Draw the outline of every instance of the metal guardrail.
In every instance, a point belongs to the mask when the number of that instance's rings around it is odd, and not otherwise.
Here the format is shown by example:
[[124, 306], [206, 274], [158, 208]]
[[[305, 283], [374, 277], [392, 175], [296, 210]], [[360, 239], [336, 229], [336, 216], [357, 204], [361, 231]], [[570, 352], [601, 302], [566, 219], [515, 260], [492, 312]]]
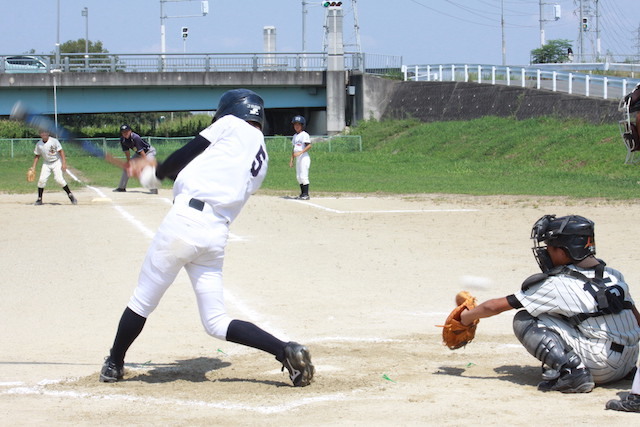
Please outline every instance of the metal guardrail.
[[[43, 55], [34, 56], [44, 63], [44, 67], [33, 67], [33, 73], [46, 73], [56, 69], [65, 72], [88, 72], [92, 73], [109, 72], [253, 72], [280, 71], [323, 71], [327, 70], [328, 54], [321, 52], [302, 52], [284, 53], [275, 52], [271, 53], [181, 53], [119, 54], [91, 53], [87, 55], [81, 54], [60, 54], [60, 64], [55, 62], [55, 56]], [[386, 55], [346, 52], [345, 57], [345, 68], [373, 74], [384, 74], [395, 71], [399, 72], [402, 65], [402, 57]], [[0, 56], [0, 73], [18, 72], [5, 67], [5, 59], [19, 57], [20, 55], [4, 55]], [[19, 72], [28, 72], [23, 67]]]
[[405, 81], [460, 81], [523, 87], [548, 90], [590, 97], [598, 97], [604, 99], [618, 99], [625, 96], [640, 80], [580, 73], [564, 72], [536, 67], [501, 66], [478, 64], [439, 64], [437, 65], [422, 65], [402, 66], [403, 77]]

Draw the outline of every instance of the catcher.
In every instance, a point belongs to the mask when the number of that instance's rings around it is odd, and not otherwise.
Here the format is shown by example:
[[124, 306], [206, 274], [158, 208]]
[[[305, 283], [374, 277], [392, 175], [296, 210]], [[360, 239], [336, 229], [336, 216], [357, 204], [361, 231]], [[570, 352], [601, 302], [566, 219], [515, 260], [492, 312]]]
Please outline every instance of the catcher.
[[595, 385], [621, 380], [632, 372], [638, 357], [638, 342], [640, 338], [640, 314], [634, 304], [622, 274], [595, 257], [594, 223], [586, 218], [575, 215], [560, 217], [545, 215], [534, 224], [531, 235], [534, 243], [533, 252], [542, 273], [534, 274], [525, 280], [520, 291], [505, 297], [485, 301], [474, 308], [461, 310], [461, 325], [472, 325], [480, 319], [493, 316], [511, 309], [520, 309], [513, 318], [513, 332], [527, 351], [542, 362], [542, 381], [537, 385], [540, 391], [557, 391], [565, 393], [586, 393], [592, 391]]

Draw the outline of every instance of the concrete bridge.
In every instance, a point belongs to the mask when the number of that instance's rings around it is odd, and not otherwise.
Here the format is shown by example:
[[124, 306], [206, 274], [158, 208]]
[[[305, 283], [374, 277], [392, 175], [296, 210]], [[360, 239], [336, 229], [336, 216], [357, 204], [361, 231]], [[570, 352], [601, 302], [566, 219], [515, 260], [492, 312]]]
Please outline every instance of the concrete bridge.
[[326, 111], [329, 104], [326, 87], [327, 77], [326, 72], [316, 71], [284, 71], [280, 72], [163, 72], [93, 73], [59, 72], [40, 74], [0, 74], [0, 115], [9, 115], [15, 102], [21, 101], [35, 111], [50, 115], [61, 114], [171, 111], [214, 111], [221, 94], [228, 89], [242, 87], [254, 90], [263, 97], [271, 125], [271, 133], [277, 133], [286, 124], [286, 131], [291, 127], [287, 122], [296, 113], [306, 114], [311, 123], [315, 123], [320, 134], [326, 133]]

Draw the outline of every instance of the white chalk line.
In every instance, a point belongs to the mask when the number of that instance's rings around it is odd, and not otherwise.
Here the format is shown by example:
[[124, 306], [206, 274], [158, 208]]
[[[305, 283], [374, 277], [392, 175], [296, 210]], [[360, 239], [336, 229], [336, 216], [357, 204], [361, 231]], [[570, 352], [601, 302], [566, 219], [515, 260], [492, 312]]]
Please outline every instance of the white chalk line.
[[403, 209], [381, 210], [350, 210], [350, 211], [334, 209], [314, 203], [306, 201], [291, 199], [287, 199], [293, 202], [304, 204], [325, 211], [339, 214], [343, 214], [382, 213], [430, 213], [453, 212], [477, 212], [479, 209]]
[[[358, 399], [355, 395], [362, 394], [365, 390], [354, 390], [349, 394], [341, 393], [328, 394], [303, 398], [276, 405], [253, 405], [227, 401], [209, 401], [146, 397], [121, 394], [102, 394], [85, 392], [50, 390], [41, 384], [30, 387], [15, 387], [5, 391], [1, 394], [22, 395], [41, 395], [59, 398], [67, 398], [124, 401], [138, 403], [151, 404], [161, 406], [172, 405], [176, 406], [197, 407], [238, 411], [248, 411], [265, 414], [270, 414], [286, 412], [304, 406], [317, 403]], [[365, 398], [370, 401], [371, 396]]]

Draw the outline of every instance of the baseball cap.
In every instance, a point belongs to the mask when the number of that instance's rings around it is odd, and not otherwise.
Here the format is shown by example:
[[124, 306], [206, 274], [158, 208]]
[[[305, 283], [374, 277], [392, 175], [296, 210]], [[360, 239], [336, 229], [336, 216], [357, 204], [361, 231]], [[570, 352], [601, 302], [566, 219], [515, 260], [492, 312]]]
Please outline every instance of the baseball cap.
[[121, 126], [120, 129], [121, 132], [129, 130], [131, 130], [130, 126], [126, 124], [125, 124]]

